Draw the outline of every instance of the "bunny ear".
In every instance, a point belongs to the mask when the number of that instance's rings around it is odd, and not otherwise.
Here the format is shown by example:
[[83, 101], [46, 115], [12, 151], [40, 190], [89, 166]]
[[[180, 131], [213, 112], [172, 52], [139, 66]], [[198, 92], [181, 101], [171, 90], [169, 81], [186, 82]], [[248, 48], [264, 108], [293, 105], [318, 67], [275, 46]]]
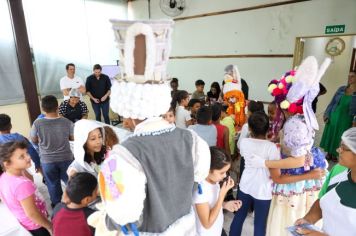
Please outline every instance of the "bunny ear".
[[319, 71], [318, 72], [317, 77], [316, 79], [318, 83], [320, 81], [322, 77], [325, 73], [327, 69], [330, 65], [332, 61], [330, 58], [326, 58], [320, 67]]
[[303, 60], [303, 61], [296, 71], [296, 75], [295, 76], [296, 82], [300, 81], [311, 86], [312, 84], [313, 86], [316, 82], [316, 76], [318, 72], [318, 63], [315, 57], [314, 56], [310, 56]]
[[234, 71], [233, 69], [235, 80], [236, 78], [238, 86], [238, 90], [240, 90], [241, 92], [242, 87], [241, 80], [241, 76], [237, 66], [235, 64], [234, 66]]
[[318, 72], [316, 77], [316, 81], [317, 83], [313, 86], [311, 86], [309, 91], [308, 91], [304, 97], [303, 106], [304, 115], [306, 123], [307, 123], [308, 127], [312, 127], [314, 129], [318, 131], [319, 127], [315, 114], [312, 109], [312, 103], [313, 101], [317, 96], [319, 92], [319, 82], [322, 76], [323, 76], [331, 62], [331, 58], [326, 58], [320, 68]]
[[309, 90], [309, 89], [317, 83], [318, 65], [316, 58], [312, 56], [308, 56], [302, 63], [297, 70], [295, 77], [295, 81], [289, 91], [287, 96], [287, 100], [291, 103], [293, 103], [305, 96], [305, 95]]

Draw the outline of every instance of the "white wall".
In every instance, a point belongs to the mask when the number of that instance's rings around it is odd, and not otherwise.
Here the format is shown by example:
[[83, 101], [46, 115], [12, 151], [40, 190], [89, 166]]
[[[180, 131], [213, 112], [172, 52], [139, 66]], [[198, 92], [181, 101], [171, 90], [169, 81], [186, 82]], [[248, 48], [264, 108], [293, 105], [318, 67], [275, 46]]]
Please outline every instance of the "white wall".
[[[356, 0], [314, 0], [312, 1], [261, 9], [207, 17], [185, 20], [176, 22], [173, 35], [172, 56], [207, 55], [238, 54], [294, 54], [295, 37], [304, 36], [324, 35], [325, 25], [346, 24], [346, 33], [356, 33]], [[169, 60], [168, 73], [179, 78], [181, 88], [193, 91], [194, 87], [194, 81], [199, 78], [203, 79], [207, 85], [205, 90], [208, 91], [211, 82], [216, 81], [221, 82], [225, 65], [230, 64], [237, 64], [242, 75], [247, 81], [250, 87], [250, 99], [271, 101], [270, 97], [266, 90], [267, 84], [271, 79], [278, 77], [292, 67], [292, 58], [241, 58], [231, 59], [179, 59]], [[186, 0], [186, 9], [180, 17], [225, 10], [228, 10], [283, 1], [269, 0], [252, 0], [248, 1], [240, 0]], [[134, 19], [148, 19], [148, 6], [146, 0], [136, 0], [131, 4]], [[151, 0], [151, 19], [169, 18], [160, 11], [159, 0]]]

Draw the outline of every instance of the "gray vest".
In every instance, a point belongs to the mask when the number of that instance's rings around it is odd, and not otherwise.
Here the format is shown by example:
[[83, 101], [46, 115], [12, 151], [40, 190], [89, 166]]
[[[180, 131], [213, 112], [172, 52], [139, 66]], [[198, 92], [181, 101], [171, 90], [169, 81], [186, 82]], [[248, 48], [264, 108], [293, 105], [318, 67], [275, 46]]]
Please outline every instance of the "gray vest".
[[157, 233], [162, 233], [172, 224], [177, 220], [190, 212], [192, 204], [192, 192], [194, 181], [194, 172], [192, 156], [192, 137], [191, 132], [183, 129], [177, 128], [172, 131], [154, 136], [145, 136], [131, 137], [121, 144], [129, 150], [132, 154], [140, 163], [145, 173], [147, 179], [146, 196], [142, 218], [142, 223], [139, 229], [142, 232]]

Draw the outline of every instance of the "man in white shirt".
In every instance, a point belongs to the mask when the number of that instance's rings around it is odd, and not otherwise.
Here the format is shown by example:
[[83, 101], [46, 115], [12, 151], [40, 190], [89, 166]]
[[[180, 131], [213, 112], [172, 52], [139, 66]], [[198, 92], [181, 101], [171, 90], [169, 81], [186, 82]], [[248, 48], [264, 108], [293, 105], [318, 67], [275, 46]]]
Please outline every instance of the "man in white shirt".
[[73, 88], [78, 89], [81, 94], [85, 94], [86, 91], [84, 82], [83, 81], [80, 77], [76, 76], [75, 75], [75, 65], [72, 63], [70, 63], [66, 65], [66, 67], [67, 75], [60, 79], [60, 88], [63, 93], [64, 99], [64, 100], [68, 100], [70, 98], [69, 95], [69, 91]]

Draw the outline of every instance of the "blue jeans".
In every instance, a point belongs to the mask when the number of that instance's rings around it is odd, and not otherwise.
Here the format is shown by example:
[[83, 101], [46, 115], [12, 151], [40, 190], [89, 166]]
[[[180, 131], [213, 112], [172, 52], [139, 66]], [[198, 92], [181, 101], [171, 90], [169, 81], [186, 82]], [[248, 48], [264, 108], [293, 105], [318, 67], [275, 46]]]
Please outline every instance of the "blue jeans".
[[259, 200], [254, 198], [250, 195], [246, 194], [239, 190], [238, 195], [238, 199], [242, 201], [242, 206], [235, 215], [230, 227], [230, 231], [229, 236], [240, 236], [242, 231], [243, 224], [246, 218], [248, 211], [251, 207], [252, 203], [254, 206], [254, 210], [255, 214], [254, 219], [254, 236], [265, 236], [266, 232], [266, 227], [268, 214], [270, 206], [271, 200]]
[[43, 172], [50, 197], [52, 205], [55, 205], [61, 201], [62, 195], [63, 194], [61, 184], [61, 180], [66, 183], [67, 183], [68, 179], [67, 173], [66, 172], [69, 166], [72, 162], [73, 161], [61, 161], [63, 162], [45, 163], [41, 163]]
[[92, 106], [95, 114], [96, 120], [101, 122], [101, 113], [103, 114], [104, 120], [106, 124], [110, 124], [109, 113], [109, 101], [106, 101], [102, 103], [96, 103], [92, 102]]

